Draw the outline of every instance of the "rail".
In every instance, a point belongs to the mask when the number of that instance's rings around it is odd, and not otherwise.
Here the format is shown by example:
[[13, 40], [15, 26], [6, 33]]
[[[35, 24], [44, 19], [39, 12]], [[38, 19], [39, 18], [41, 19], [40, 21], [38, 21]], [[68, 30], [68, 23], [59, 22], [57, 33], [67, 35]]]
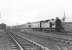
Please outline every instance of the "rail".
[[8, 31], [7, 33], [12, 41], [13, 41], [19, 50], [24, 50], [20, 44], [19, 44], [15, 38], [15, 36]]
[[20, 50], [27, 50], [24, 45], [27, 45], [23, 43], [25, 43], [26, 40], [26, 44], [28, 41], [31, 46], [32, 44], [34, 48], [36, 47], [38, 49], [31, 49], [32, 50], [51, 50], [49, 49], [48, 48], [41, 45], [31, 40], [24, 37], [23, 39], [22, 37], [17, 35], [12, 32], [8, 31], [10, 33], [8, 33], [10, 37], [11, 35], [11, 38], [15, 41], [18, 46]]

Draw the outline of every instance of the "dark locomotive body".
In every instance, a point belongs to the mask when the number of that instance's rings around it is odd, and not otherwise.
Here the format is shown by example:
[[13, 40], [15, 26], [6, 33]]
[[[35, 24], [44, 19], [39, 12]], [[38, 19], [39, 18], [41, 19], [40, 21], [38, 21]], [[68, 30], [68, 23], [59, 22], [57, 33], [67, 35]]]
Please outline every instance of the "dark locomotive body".
[[50, 20], [46, 21], [48, 22], [43, 21], [40, 25], [40, 21], [36, 22], [29, 23], [25, 25], [26, 28], [30, 28], [31, 29], [36, 30], [49, 31], [50, 29], [50, 22], [54, 23], [53, 24], [52, 29], [54, 32], [55, 26], [55, 19], [54, 21]]
[[[48, 32], [52, 30], [53, 31], [57, 31], [55, 30], [56, 28], [56, 22], [55, 24], [56, 19], [52, 20], [42, 21], [41, 25], [40, 22], [41, 21], [35, 22], [34, 22], [26, 24], [26, 26], [24, 27], [29, 28], [35, 30], [45, 31], [49, 31]], [[50, 28], [50, 22], [52, 22], [52, 28]], [[62, 26], [64, 27], [64, 23], [63, 25], [64, 22], [62, 22]], [[63, 30], [64, 32], [64, 29], [61, 29], [61, 32]], [[60, 26], [59, 27], [60, 29]]]

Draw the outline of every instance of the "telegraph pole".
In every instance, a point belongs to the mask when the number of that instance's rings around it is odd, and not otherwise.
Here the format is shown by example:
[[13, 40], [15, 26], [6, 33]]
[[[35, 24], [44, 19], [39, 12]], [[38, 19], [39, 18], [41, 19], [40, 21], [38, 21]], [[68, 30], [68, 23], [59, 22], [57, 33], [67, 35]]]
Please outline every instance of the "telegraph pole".
[[66, 17], [65, 10], [64, 12], [63, 21], [65, 21]]
[[41, 27], [42, 23], [40, 20], [40, 32], [42, 27], [42, 25]]

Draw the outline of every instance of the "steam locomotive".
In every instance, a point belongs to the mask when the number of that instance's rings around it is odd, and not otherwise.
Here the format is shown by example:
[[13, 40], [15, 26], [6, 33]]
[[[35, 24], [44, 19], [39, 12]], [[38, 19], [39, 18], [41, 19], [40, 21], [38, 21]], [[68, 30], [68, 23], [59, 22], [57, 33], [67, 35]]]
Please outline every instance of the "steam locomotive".
[[53, 20], [47, 20], [35, 22], [29, 23], [26, 24], [25, 27], [28, 28], [35, 30], [41, 30], [39, 29], [46, 30], [50, 30], [50, 23], [51, 21], [53, 25], [52, 26], [53, 31], [55, 28], [55, 20], [51, 19]]
[[[43, 21], [42, 22], [40, 25], [40, 21], [36, 22], [29, 23], [25, 24], [25, 28], [29, 28], [34, 30], [38, 30], [42, 29], [42, 31], [47, 31], [45, 30], [49, 31], [50, 29], [50, 22], [52, 22], [53, 23], [52, 30], [55, 31], [56, 25], [55, 24], [55, 20], [51, 21], [53, 20], [48, 20], [47, 22]], [[62, 25], [64, 29], [63, 31], [67, 31], [72, 32], [72, 22], [63, 22], [62, 20]]]

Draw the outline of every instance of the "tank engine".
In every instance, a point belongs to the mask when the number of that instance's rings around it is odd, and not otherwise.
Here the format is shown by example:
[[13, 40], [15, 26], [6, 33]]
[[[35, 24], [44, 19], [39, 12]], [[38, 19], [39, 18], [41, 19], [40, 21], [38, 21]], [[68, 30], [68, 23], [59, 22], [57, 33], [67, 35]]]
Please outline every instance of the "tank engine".
[[[53, 24], [52, 28], [54, 29], [55, 27], [55, 20], [45, 20], [41, 21], [33, 22], [26, 24], [26, 28], [29, 28], [35, 30], [41, 30], [39, 29], [45, 30], [49, 30], [50, 28], [50, 22], [54, 23]], [[41, 22], [41, 23], [40, 24], [40, 22]]]

